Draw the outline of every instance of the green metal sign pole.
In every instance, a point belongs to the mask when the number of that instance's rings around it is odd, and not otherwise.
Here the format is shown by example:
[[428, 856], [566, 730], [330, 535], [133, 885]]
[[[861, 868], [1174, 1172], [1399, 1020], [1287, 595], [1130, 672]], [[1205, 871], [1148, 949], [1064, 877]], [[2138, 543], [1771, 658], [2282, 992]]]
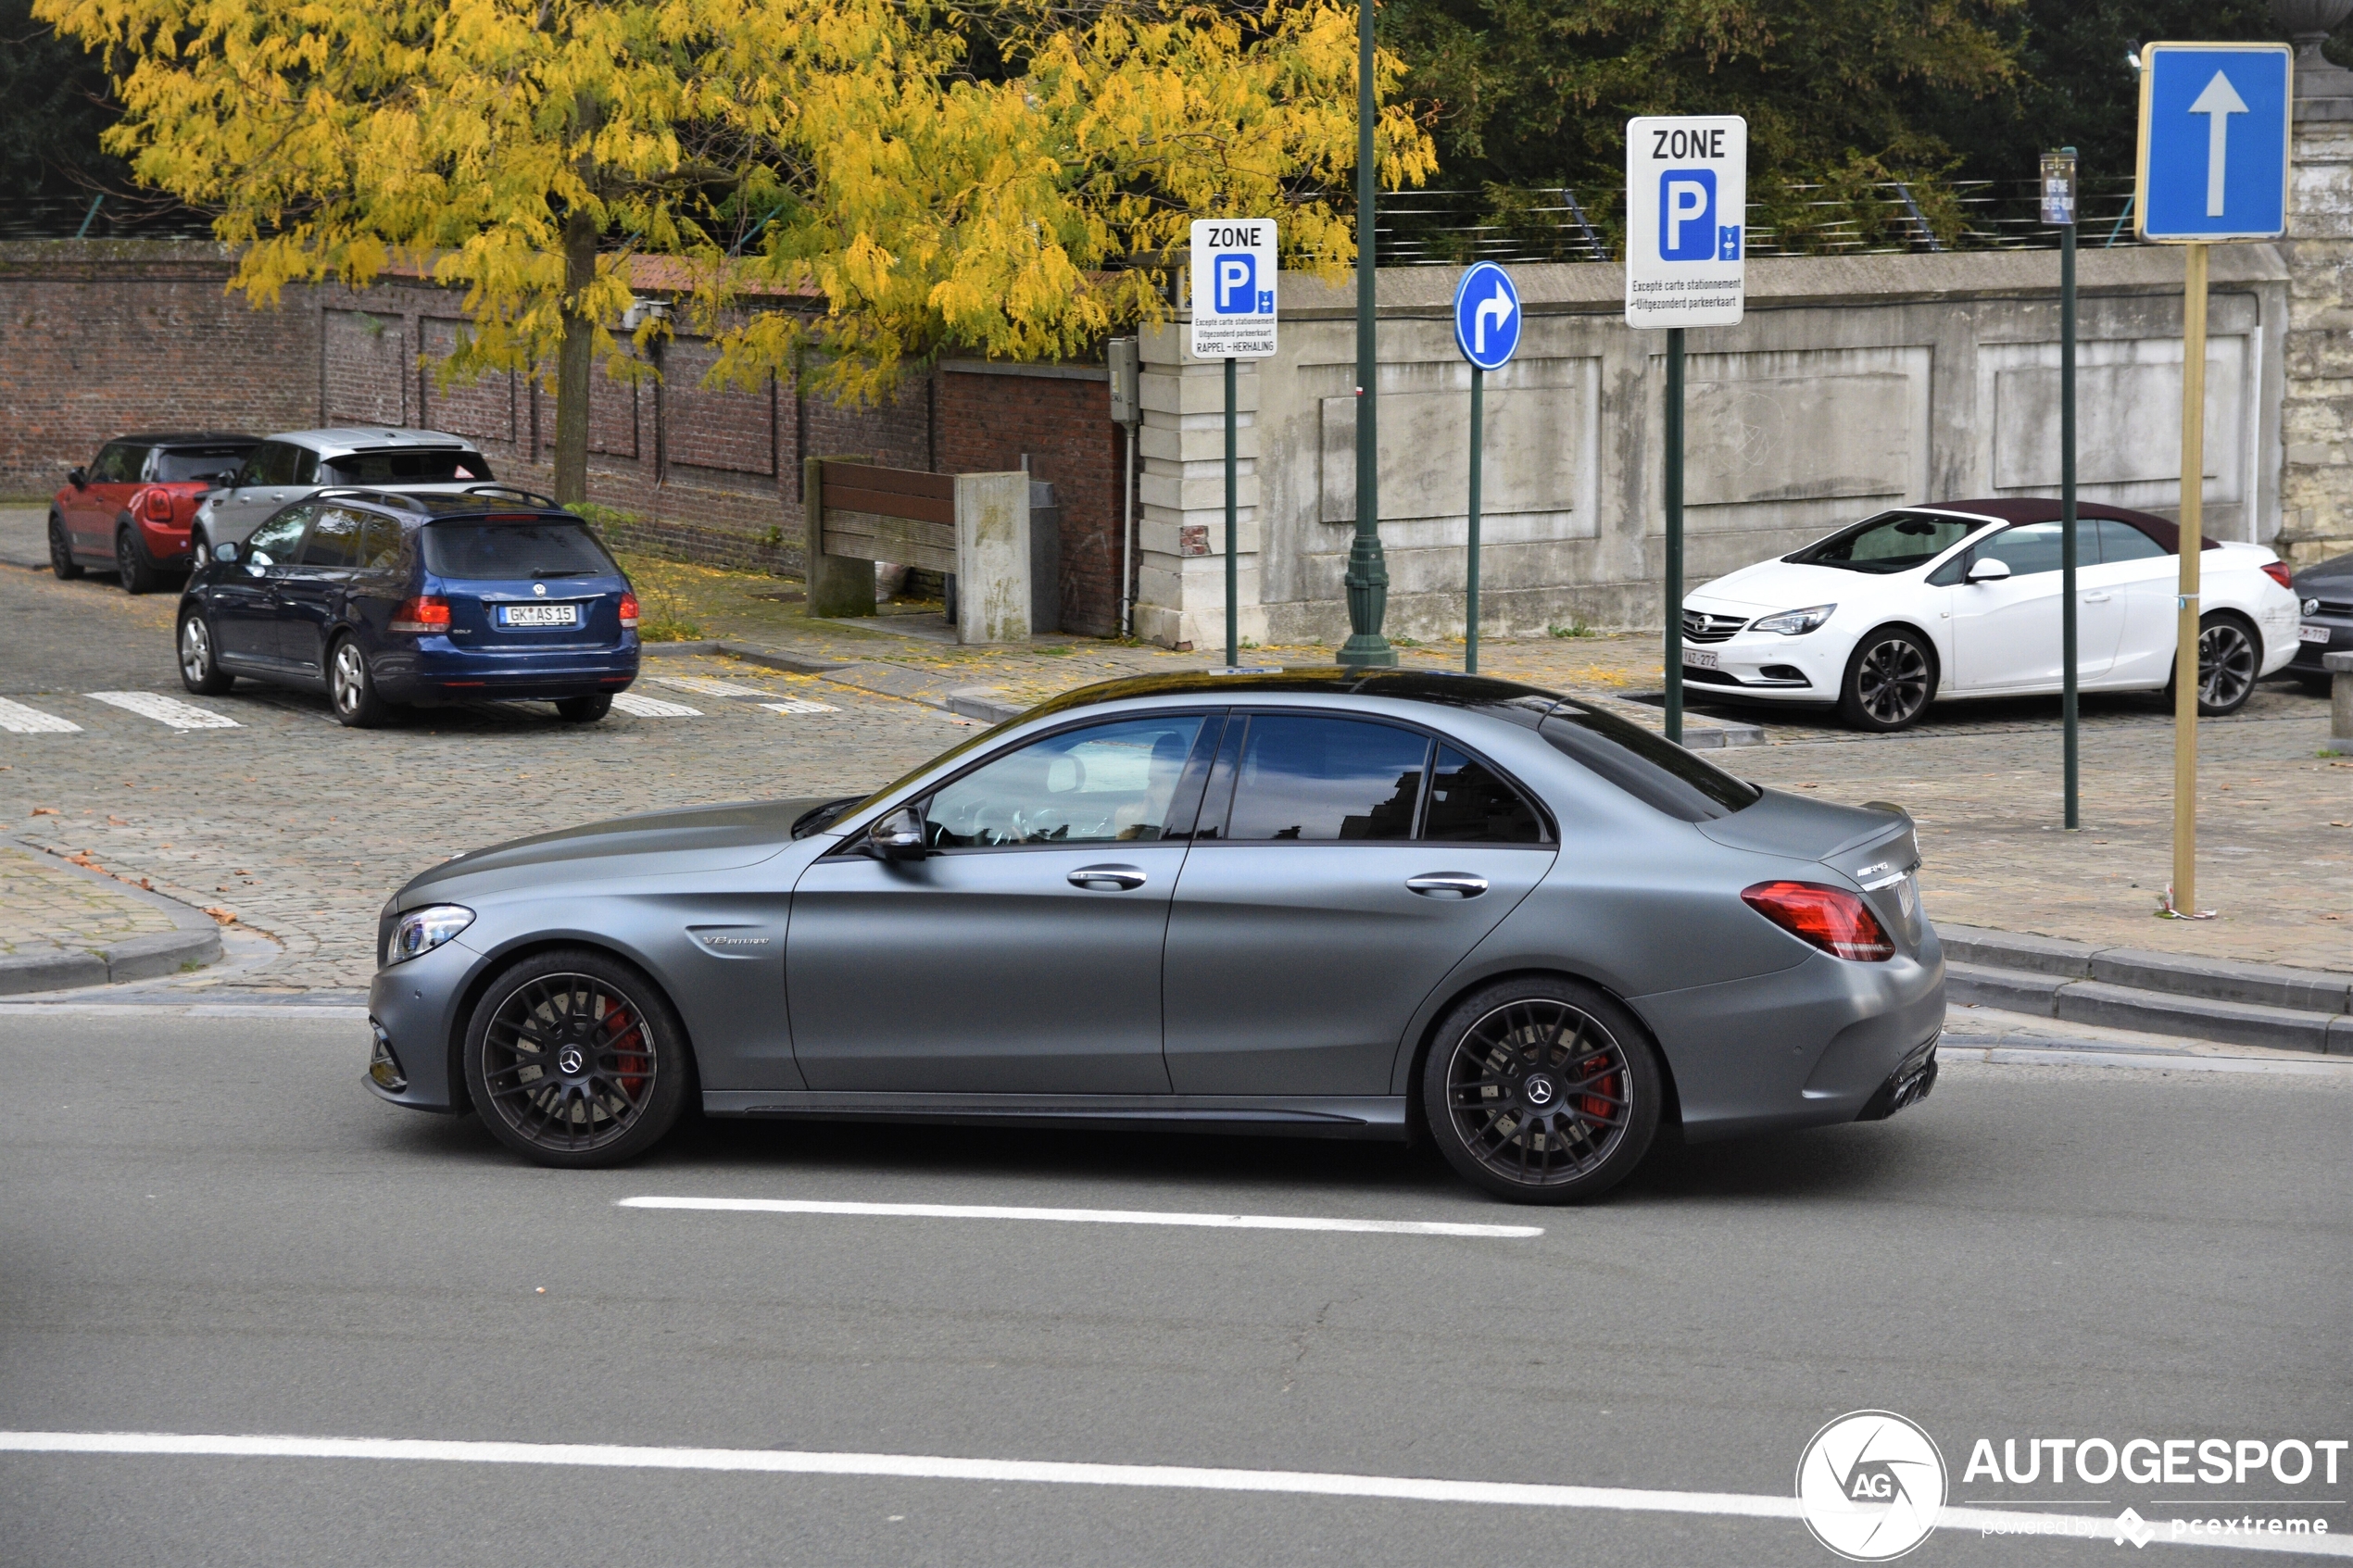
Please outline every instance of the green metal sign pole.
[[2076, 391], [2075, 386], [2077, 315], [2076, 227], [2071, 221], [2061, 230], [2061, 267], [2060, 423], [2062, 511], [2064, 828], [2073, 830], [2080, 828], [2078, 722], [2078, 561]]
[[1225, 664], [1230, 669], [1238, 664], [1238, 569], [1237, 538], [1238, 504], [1237, 434], [1237, 360], [1229, 356], [1224, 361], [1225, 424]]
[[1683, 730], [1682, 631], [1684, 443], [1684, 328], [1667, 328], [1664, 478], [1665, 522], [1665, 734], [1669, 740], [1680, 745]]
[[1339, 652], [1339, 663], [1352, 667], [1390, 667], [1398, 663], [1396, 652], [1382, 633], [1390, 579], [1378, 533], [1376, 309], [1377, 170], [1375, 152], [1375, 0], [1358, 0], [1358, 119], [1356, 257], [1357, 302], [1356, 523], [1343, 578], [1352, 633]]
[[1465, 671], [1474, 673], [1478, 671], [1479, 587], [1481, 488], [1483, 459], [1483, 391], [1484, 370], [1474, 365], [1471, 370], [1468, 495], [1468, 535]]

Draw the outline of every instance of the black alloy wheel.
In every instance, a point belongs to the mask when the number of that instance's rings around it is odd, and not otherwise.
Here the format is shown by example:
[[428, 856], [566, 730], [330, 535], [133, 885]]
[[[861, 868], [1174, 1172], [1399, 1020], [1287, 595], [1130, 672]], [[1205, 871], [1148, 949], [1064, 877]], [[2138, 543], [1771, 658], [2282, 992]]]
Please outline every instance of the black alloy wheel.
[[85, 570], [75, 558], [72, 553], [69, 537], [60, 516], [53, 510], [49, 516], [47, 533], [50, 563], [54, 575], [59, 580], [69, 581], [81, 578]]
[[1851, 728], [1892, 733], [1918, 721], [1934, 695], [1936, 680], [1932, 652], [1917, 633], [1896, 625], [1876, 629], [1860, 640], [1849, 659], [1840, 691], [1839, 714]]
[[612, 696], [607, 693], [598, 693], [557, 700], [555, 706], [559, 716], [565, 721], [574, 723], [595, 722], [604, 718], [612, 707]]
[[384, 723], [392, 715], [395, 708], [379, 696], [364, 654], [356, 640], [347, 633], [336, 641], [328, 658], [331, 703], [337, 721], [351, 728], [372, 728]]
[[686, 1102], [691, 1073], [676, 1015], [646, 976], [616, 960], [585, 948], [547, 952], [515, 965], [493, 984], [470, 1022], [465, 1053], [466, 1080], [475, 1108], [499, 1140], [542, 1164], [582, 1169], [621, 1163], [642, 1153], [669, 1131]]
[[2233, 713], [2243, 707], [2254, 689], [2261, 663], [2259, 649], [2250, 628], [2235, 617], [2217, 613], [2201, 621], [2199, 644], [2199, 711], [2201, 716], [2217, 717]]
[[125, 592], [134, 596], [144, 595], [153, 591], [161, 584], [161, 574], [145, 549], [134, 526], [124, 525], [118, 528], [115, 551], [119, 581]]
[[191, 611], [182, 616], [177, 639], [180, 670], [184, 687], [193, 694], [213, 696], [225, 694], [233, 687], [234, 677], [220, 670], [210, 626], [200, 611]]
[[1566, 980], [1527, 980], [1493, 985], [1459, 1004], [1441, 1027], [1423, 1068], [1424, 1116], [1442, 1153], [1461, 1175], [1490, 1192], [1520, 1203], [1568, 1203], [1594, 1198], [1625, 1179], [1654, 1141], [1661, 1111], [1662, 1077], [1640, 1027], [1627, 1011], [1594, 988]]

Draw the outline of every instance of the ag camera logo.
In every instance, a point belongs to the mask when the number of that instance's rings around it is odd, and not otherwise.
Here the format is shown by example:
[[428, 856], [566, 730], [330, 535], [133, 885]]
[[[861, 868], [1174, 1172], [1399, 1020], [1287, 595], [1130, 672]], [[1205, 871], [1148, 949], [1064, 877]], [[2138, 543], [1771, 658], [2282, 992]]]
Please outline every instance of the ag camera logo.
[[1273, 312], [1272, 291], [1260, 291], [1257, 286], [1255, 256], [1246, 252], [1215, 254], [1212, 258], [1214, 293], [1216, 311], [1220, 316], [1266, 314]]
[[1886, 1562], [1908, 1552], [1933, 1531], [1946, 1497], [1946, 1470], [1934, 1442], [1921, 1427], [1894, 1412], [1861, 1410], [1827, 1424], [1807, 1444], [1800, 1461], [1795, 1484], [1802, 1519], [1818, 1540], [1834, 1554], [1856, 1562]]

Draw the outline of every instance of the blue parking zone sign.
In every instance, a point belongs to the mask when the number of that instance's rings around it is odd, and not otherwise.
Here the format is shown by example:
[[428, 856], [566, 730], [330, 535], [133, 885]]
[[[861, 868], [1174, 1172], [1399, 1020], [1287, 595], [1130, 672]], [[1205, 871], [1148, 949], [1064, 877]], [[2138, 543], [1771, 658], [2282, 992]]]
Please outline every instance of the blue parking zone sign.
[[2157, 44], [2143, 49], [2135, 226], [2145, 239], [2179, 242], [2276, 238], [2284, 232], [2290, 160], [2292, 52], [2286, 44]]
[[1249, 252], [1217, 254], [1213, 257], [1213, 288], [1219, 316], [1265, 314], [1273, 312], [1272, 291], [1262, 292], [1258, 287], [1256, 257]]

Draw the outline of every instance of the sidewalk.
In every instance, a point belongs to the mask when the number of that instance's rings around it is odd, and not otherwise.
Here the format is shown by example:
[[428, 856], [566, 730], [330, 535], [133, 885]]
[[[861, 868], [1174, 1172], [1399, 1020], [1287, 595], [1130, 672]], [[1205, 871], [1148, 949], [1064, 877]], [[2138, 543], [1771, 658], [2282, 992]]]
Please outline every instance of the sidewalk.
[[0, 995], [19, 995], [160, 976], [209, 962], [220, 956], [221, 944], [208, 919], [191, 910], [192, 918], [177, 917], [165, 899], [39, 851], [0, 842]]

